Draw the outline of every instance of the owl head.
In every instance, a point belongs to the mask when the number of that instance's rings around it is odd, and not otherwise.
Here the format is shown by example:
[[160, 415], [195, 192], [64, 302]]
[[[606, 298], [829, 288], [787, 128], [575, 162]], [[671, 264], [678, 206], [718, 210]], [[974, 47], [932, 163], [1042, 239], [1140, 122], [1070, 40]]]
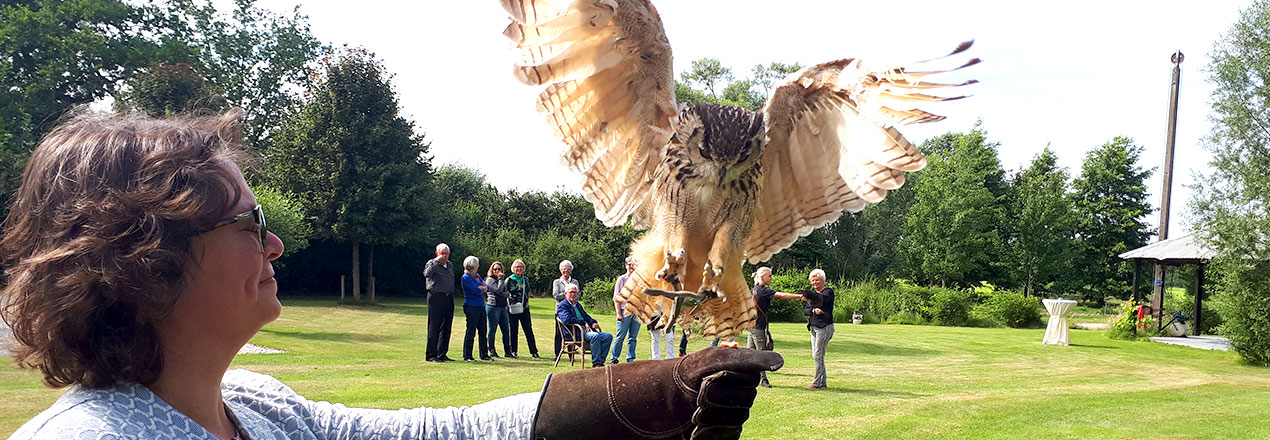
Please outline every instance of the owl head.
[[712, 171], [722, 183], [736, 177], [753, 165], [760, 155], [764, 139], [763, 121], [762, 114], [737, 107], [713, 104], [705, 104], [688, 107], [680, 115], [679, 124], [671, 142], [679, 144], [688, 151], [690, 156], [704, 175], [710, 176]]

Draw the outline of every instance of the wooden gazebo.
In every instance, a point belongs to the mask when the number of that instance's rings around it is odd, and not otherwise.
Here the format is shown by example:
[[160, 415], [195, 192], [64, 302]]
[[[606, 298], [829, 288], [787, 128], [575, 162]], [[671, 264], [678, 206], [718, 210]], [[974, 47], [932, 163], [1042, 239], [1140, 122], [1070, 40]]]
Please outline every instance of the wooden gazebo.
[[[1182, 266], [1192, 264], [1197, 265], [1197, 288], [1195, 296], [1195, 310], [1191, 326], [1194, 334], [1198, 334], [1201, 320], [1202, 302], [1204, 294], [1205, 267], [1207, 262], [1217, 254], [1204, 246], [1192, 232], [1180, 236], [1159, 241], [1143, 247], [1120, 254], [1120, 258], [1134, 260], [1134, 273], [1132, 282], [1135, 301], [1139, 285], [1138, 274], [1143, 263], [1164, 266]], [[1162, 293], [1157, 293], [1152, 301], [1152, 312], [1157, 321], [1157, 325], [1161, 325]]]

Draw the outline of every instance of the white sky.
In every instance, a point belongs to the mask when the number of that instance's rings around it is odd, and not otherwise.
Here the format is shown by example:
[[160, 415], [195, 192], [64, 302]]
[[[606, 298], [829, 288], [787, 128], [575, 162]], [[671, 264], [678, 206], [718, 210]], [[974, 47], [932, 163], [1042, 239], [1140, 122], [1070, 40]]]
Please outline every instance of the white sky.
[[[1000, 159], [1007, 170], [1023, 168], [1048, 144], [1072, 176], [1078, 175], [1085, 152], [1120, 135], [1127, 136], [1146, 149], [1140, 165], [1157, 170], [1148, 184], [1152, 205], [1159, 205], [1171, 68], [1170, 55], [1177, 50], [1184, 51], [1175, 162], [1170, 237], [1188, 228], [1183, 217], [1190, 191], [1183, 187], [1209, 160], [1199, 141], [1209, 132], [1208, 112], [1211, 89], [1205, 70], [1213, 43], [1228, 29], [1251, 0], [1169, 1], [1069, 1], [1065, 2], [912, 0], [903, 2], [849, 1], [662, 0], [656, 3], [675, 54], [675, 72], [680, 74], [694, 58], [715, 57], [743, 78], [753, 65], [775, 61], [808, 65], [849, 56], [893, 64], [941, 56], [965, 39], [977, 41], [969, 53], [985, 62], [962, 72], [953, 79], [976, 78], [982, 83], [965, 89], [973, 97], [923, 108], [949, 117], [946, 121], [901, 129], [913, 143], [950, 131], [966, 132], [981, 118], [991, 141], [1000, 142]], [[380, 57], [393, 74], [405, 115], [428, 137], [435, 164], [461, 163], [481, 169], [499, 189], [577, 190], [579, 179], [556, 160], [562, 148], [532, 104], [538, 91], [513, 80], [508, 42], [501, 34], [508, 17], [495, 0], [397, 2], [384, 0], [334, 1], [259, 0], [262, 7], [285, 12], [297, 3], [309, 17], [313, 35], [327, 43], [366, 47]]]

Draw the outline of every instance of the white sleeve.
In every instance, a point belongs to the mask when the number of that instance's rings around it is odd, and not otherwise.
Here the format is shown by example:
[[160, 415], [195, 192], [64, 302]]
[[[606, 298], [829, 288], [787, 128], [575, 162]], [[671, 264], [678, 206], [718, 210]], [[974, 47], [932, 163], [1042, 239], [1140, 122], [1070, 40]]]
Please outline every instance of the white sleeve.
[[[391, 410], [355, 408], [323, 401], [315, 402], [298, 395], [288, 386], [269, 376], [242, 370], [233, 370], [226, 375], [222, 390], [227, 401], [238, 404], [230, 406], [237, 411], [241, 407], [256, 414], [241, 418], [249, 421], [250, 431], [270, 431], [290, 438], [342, 439], [346, 440], [377, 439], [504, 439], [515, 440], [531, 438], [532, 425], [539, 401], [540, 392], [519, 394], [468, 407], [422, 408]], [[257, 421], [269, 426], [255, 426]]]

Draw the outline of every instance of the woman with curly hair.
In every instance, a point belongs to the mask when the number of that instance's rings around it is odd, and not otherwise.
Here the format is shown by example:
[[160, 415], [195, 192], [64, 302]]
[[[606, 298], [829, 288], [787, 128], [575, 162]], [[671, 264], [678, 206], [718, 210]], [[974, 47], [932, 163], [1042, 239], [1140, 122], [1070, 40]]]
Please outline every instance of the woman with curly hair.
[[[732, 407], [720, 408], [681, 399], [678, 387], [666, 393], [605, 390], [603, 370], [582, 371], [550, 376], [541, 393], [523, 393], [468, 408], [373, 410], [307, 400], [274, 378], [244, 370], [226, 371], [237, 352], [255, 333], [282, 313], [271, 262], [282, 254], [283, 242], [267, 230], [264, 213], [239, 169], [246, 157], [241, 149], [238, 112], [215, 117], [156, 120], [141, 116], [88, 114], [76, 117], [51, 131], [33, 151], [5, 223], [0, 249], [10, 282], [3, 290], [3, 320], [13, 328], [13, 360], [21, 367], [41, 370], [46, 385], [70, 388], [49, 408], [21, 427], [12, 439], [109, 438], [271, 439], [364, 438], [556, 438], [577, 433], [598, 435], [618, 423], [619, 414], [609, 407], [578, 411], [575, 397], [589, 394], [633, 404], [685, 405], [690, 411], [667, 419], [688, 429], [715, 429], [690, 423], [692, 412], [710, 412], [712, 419], [739, 426], [745, 415]], [[740, 395], [747, 412], [754, 384], [733, 381], [713, 386], [709, 376], [726, 369], [757, 380], [756, 368], [771, 369], [778, 360], [719, 353], [681, 364], [654, 364], [610, 374], [633, 383], [682, 379], [688, 388], [703, 395]], [[638, 430], [656, 429], [666, 418], [627, 420]]]

